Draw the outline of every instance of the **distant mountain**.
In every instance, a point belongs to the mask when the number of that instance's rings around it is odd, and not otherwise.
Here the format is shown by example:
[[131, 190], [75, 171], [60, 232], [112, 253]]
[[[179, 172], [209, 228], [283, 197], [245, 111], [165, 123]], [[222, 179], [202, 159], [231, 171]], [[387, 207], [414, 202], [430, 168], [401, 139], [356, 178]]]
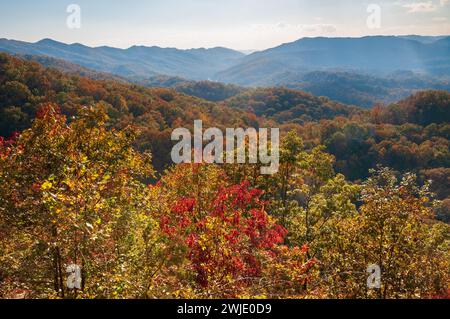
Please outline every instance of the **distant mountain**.
[[36, 62], [47, 68], [55, 69], [68, 75], [72, 75], [86, 77], [94, 80], [115, 81], [125, 83], [132, 83], [148, 87], [159, 88], [170, 88], [190, 96], [197, 97], [210, 101], [217, 102], [223, 101], [240, 93], [249, 89], [239, 86], [211, 81], [200, 81], [188, 80], [181, 77], [162, 75], [157, 75], [149, 77], [134, 77], [128, 78], [115, 75], [108, 73], [92, 70], [64, 60], [46, 56], [34, 55], [15, 55], [24, 60]]
[[342, 103], [356, 105], [364, 107], [370, 107], [379, 103], [388, 104], [407, 97], [417, 91], [427, 89], [437, 89], [450, 91], [450, 78], [439, 78], [423, 74], [415, 73], [411, 71], [399, 71], [383, 76], [375, 76], [364, 73], [360, 73], [348, 71], [326, 72], [328, 71], [315, 71], [302, 75], [288, 74], [277, 84], [298, 90], [302, 90], [318, 96], [324, 96]]
[[[10, 137], [14, 132], [29, 128], [43, 103], [55, 103], [59, 105], [63, 113], [70, 117], [74, 116], [81, 107], [88, 105], [98, 105], [105, 108], [113, 124], [122, 128], [132, 124], [142, 128], [141, 135], [137, 142], [142, 149], [151, 149], [153, 154], [157, 154], [154, 159], [154, 166], [161, 171], [170, 160], [170, 152], [173, 146], [169, 138], [174, 127], [191, 127], [195, 119], [202, 118], [205, 126], [222, 128], [231, 127], [271, 127], [275, 120], [288, 124], [301, 123], [350, 115], [356, 112], [368, 112], [363, 110], [300, 92], [280, 88], [266, 89], [243, 90], [235, 86], [205, 81], [179, 84], [178, 90], [185, 90], [189, 95], [179, 93], [172, 89], [148, 88], [109, 79], [96, 80], [72, 74], [68, 75], [55, 69], [55, 63], [63, 68], [69, 67], [73, 69], [78, 67], [52, 59], [44, 59], [45, 64], [52, 64], [52, 68], [45, 68], [38, 63], [32, 62], [0, 52], [0, 136]], [[206, 94], [210, 100], [222, 100], [229, 96], [235, 96], [225, 101], [216, 103], [190, 96], [193, 92], [198, 95]], [[255, 113], [249, 111], [249, 105]]]
[[399, 36], [399, 38], [407, 39], [417, 41], [423, 43], [432, 43], [445, 38], [448, 36], [426, 36], [412, 35], [408, 35], [406, 36]]
[[16, 54], [44, 55], [65, 60], [92, 69], [103, 72], [107, 72], [122, 76], [135, 76], [148, 77], [158, 74], [183, 77], [196, 80], [209, 79], [216, 73], [233, 65], [241, 58], [246, 56], [242, 53], [224, 48], [179, 50], [174, 48], [169, 48], [134, 46], [127, 49], [121, 49], [103, 46], [94, 48], [79, 44], [66, 44], [49, 39], [45, 39], [35, 43], [30, 43], [12, 40], [0, 39], [0, 51]]
[[419, 90], [431, 89], [450, 90], [450, 37], [442, 36], [438, 37], [411, 35], [407, 36], [380, 36], [357, 38], [305, 38], [270, 49], [246, 55], [244, 53], [224, 48], [180, 50], [172, 48], [134, 46], [128, 49], [119, 49], [105, 46], [93, 48], [79, 44], [65, 44], [47, 38], [36, 43], [30, 43], [12, 40], [0, 39], [0, 51], [29, 57], [47, 66], [55, 67], [60, 70], [79, 74], [96, 79], [108, 79], [108, 75], [150, 87], [170, 87], [184, 93], [214, 101], [221, 101], [243, 92], [241, 87], [283, 87], [301, 90], [320, 96], [324, 96], [342, 103], [370, 107], [378, 103], [389, 103], [406, 97]]
[[258, 50], [240, 50], [240, 52], [245, 53], [243, 54], [247, 55], [260, 51]]
[[129, 79], [115, 75], [105, 72], [96, 71], [92, 69], [86, 68], [74, 63], [69, 62], [65, 60], [54, 58], [48, 56], [42, 55], [28, 55], [16, 55], [16, 56], [28, 61], [33, 61], [38, 63], [47, 68], [55, 69], [64, 73], [71, 75], [75, 75], [89, 78], [95, 80], [115, 81], [124, 82], [129, 82]]
[[439, 75], [450, 75], [450, 37], [442, 38], [430, 43], [402, 37], [388, 36], [373, 36], [375, 37], [351, 38], [306, 38], [267, 50], [254, 53], [243, 58], [240, 63], [217, 74], [216, 80], [243, 85], [270, 85], [286, 73], [302, 74], [313, 71], [350, 70], [361, 72], [368, 72], [380, 75], [400, 70], [406, 70]]

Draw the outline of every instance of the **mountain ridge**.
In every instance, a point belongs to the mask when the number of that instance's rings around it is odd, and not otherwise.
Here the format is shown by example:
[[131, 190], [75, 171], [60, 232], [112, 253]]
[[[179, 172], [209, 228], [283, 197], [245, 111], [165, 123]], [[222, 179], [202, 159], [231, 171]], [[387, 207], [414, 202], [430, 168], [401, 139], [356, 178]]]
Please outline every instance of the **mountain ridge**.
[[[278, 46], [267, 50], [254, 53], [243, 58], [241, 63], [219, 73], [217, 79], [224, 82], [244, 85], [253, 85], [258, 84], [254, 79], [256, 75], [263, 73], [272, 78], [282, 71], [289, 71], [298, 73], [330, 69], [339, 69], [356, 70], [381, 74], [401, 70], [407, 70], [425, 72], [432, 74], [443, 72], [450, 75], [450, 49], [446, 44], [450, 37], [445, 37], [430, 43], [424, 43], [395, 36], [371, 36], [358, 38], [327, 38], [323, 37], [311, 38], [305, 38]], [[444, 66], [446, 70], [439, 70]]]
[[98, 71], [113, 73], [120, 76], [149, 76], [159, 74], [163, 74], [175, 76], [181, 76], [199, 80], [209, 77], [220, 70], [228, 67], [237, 59], [244, 56], [243, 53], [222, 47], [181, 50], [174, 48], [163, 48], [155, 46], [150, 47], [144, 46], [132, 46], [126, 49], [115, 48], [107, 46], [91, 47], [78, 43], [67, 44], [46, 38], [34, 43], [14, 40], [0, 39], [0, 51], [12, 54], [46, 55], [55, 58], [63, 59], [81, 66], [94, 69]]
[[33, 43], [15, 40], [0, 39], [0, 51], [11, 53], [47, 55], [101, 71], [114, 73], [121, 76], [145, 76], [159, 74], [183, 77], [194, 80], [213, 80], [242, 85], [258, 85], [256, 77], [273, 77], [280, 72], [279, 68], [296, 72], [340, 68], [357, 70], [384, 71], [411, 70], [435, 73], [443, 66], [448, 74], [450, 66], [450, 49], [448, 45], [450, 36], [427, 36], [409, 35], [404, 36], [326, 37], [306, 37], [268, 49], [247, 54], [221, 46], [210, 48], [196, 48], [188, 49], [164, 48], [157, 46], [134, 45], [124, 49], [107, 46], [90, 47], [80, 43], [69, 44], [46, 38]]
[[[240, 89], [225, 87], [228, 84], [244, 87], [284, 87], [301, 90], [348, 104], [370, 107], [378, 103], [390, 103], [407, 96], [418, 90], [431, 89], [439, 89], [450, 90], [450, 36], [409, 36], [370, 36], [355, 38], [350, 37], [332, 38], [325, 37], [303, 38], [268, 49], [247, 54], [223, 47], [183, 49], [136, 45], [124, 49], [107, 46], [91, 47], [78, 43], [67, 44], [48, 38], [32, 43], [16, 40], [0, 39], [0, 51], [23, 56], [45, 56], [66, 61], [97, 72], [107, 73], [127, 79], [132, 82], [149, 86], [171, 87], [182, 82], [184, 91], [193, 92], [201, 88], [200, 97], [213, 96], [214, 100], [229, 96]], [[190, 81], [208, 81], [214, 83], [224, 83], [224, 86], [190, 83], [184, 85]], [[214, 86], [215, 93], [210, 94], [203, 89]]]

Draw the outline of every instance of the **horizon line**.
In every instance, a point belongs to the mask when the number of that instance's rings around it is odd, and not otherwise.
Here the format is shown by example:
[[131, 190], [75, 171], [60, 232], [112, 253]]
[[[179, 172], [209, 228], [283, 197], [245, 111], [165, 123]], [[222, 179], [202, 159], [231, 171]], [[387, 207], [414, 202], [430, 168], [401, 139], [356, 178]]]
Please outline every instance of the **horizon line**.
[[425, 37], [423, 38], [430, 37], [430, 38], [437, 37], [450, 37], [450, 34], [442, 35], [431, 35], [409, 34], [401, 34], [383, 35], [378, 35], [349, 36], [308, 36], [299, 38], [290, 42], [281, 43], [275, 46], [262, 49], [237, 49], [219, 45], [211, 47], [196, 47], [188, 48], [184, 49], [175, 47], [165, 47], [157, 45], [134, 44], [128, 47], [124, 47], [105, 45], [100, 45], [92, 46], [88, 45], [78, 42], [68, 43], [63, 41], [57, 40], [50, 38], [43, 38], [39, 40], [34, 42], [22, 40], [11, 38], [0, 38], [0, 40], [14, 41], [26, 43], [31, 44], [37, 44], [46, 40], [70, 46], [75, 45], [79, 45], [95, 49], [100, 48], [108, 48], [122, 50], [128, 50], [135, 47], [153, 48], [166, 49], [174, 49], [182, 51], [198, 50], [202, 50], [224, 49], [231, 50], [245, 54], [244, 51], [260, 52], [305, 39], [358, 39], [380, 37]]

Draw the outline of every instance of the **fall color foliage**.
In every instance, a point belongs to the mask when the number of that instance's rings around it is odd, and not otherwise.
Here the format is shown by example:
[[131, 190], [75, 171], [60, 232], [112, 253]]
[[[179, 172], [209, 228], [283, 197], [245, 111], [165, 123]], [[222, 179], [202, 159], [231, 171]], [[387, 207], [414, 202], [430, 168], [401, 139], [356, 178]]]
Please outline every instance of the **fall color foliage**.
[[[0, 189], [0, 298], [24, 297], [29, 298], [435, 298], [448, 297], [450, 260], [449, 225], [444, 222], [446, 214], [439, 200], [449, 196], [445, 182], [448, 172], [448, 93], [434, 92], [421, 93], [398, 104], [366, 111], [358, 110], [290, 90], [279, 90], [249, 93], [222, 103], [208, 102], [165, 89], [150, 89], [107, 80], [103, 81], [71, 76], [5, 55], [0, 55], [0, 133]], [[208, 126], [228, 127], [279, 124], [283, 130], [279, 172], [273, 175], [261, 175], [259, 164], [191, 164], [169, 165], [166, 152], [170, 147], [170, 128], [192, 124], [194, 119], [203, 119]], [[377, 264], [381, 269], [381, 288], [372, 290], [367, 284], [367, 266]], [[74, 264], [81, 267], [81, 288], [67, 288], [67, 266]], [[283, 112], [304, 112], [301, 122], [284, 121]], [[285, 107], [290, 103], [301, 104], [304, 98], [327, 116], [313, 113], [307, 106]], [[238, 104], [244, 99], [254, 110], [241, 110]], [[430, 178], [441, 182], [436, 185], [427, 183]]]

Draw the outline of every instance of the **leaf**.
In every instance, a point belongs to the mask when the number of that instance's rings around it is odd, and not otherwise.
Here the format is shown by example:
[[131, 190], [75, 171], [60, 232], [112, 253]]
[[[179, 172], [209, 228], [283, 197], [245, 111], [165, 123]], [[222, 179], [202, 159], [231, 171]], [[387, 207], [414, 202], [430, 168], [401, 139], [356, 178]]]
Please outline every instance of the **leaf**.
[[50, 181], [48, 181], [44, 182], [41, 186], [41, 189], [45, 191], [50, 189], [54, 186], [53, 185]]

